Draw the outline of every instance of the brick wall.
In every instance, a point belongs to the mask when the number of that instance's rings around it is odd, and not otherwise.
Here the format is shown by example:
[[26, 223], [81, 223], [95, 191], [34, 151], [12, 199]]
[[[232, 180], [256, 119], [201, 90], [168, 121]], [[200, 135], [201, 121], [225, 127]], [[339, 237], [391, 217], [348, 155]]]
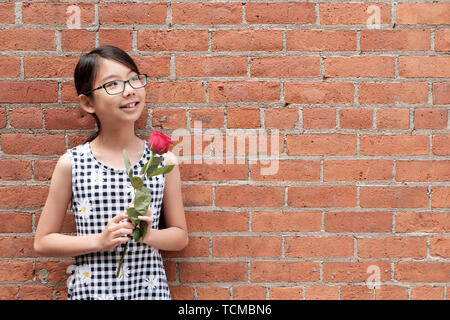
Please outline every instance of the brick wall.
[[[449, 237], [450, 189], [450, 3], [445, 1], [379, 1], [374, 3], [345, 1], [246, 1], [216, 2], [202, 1], [123, 3], [88, 1], [78, 2], [0, 1], [0, 299], [66, 299], [66, 280], [72, 259], [40, 258], [33, 251], [33, 236], [46, 198], [53, 168], [60, 154], [80, 143], [94, 130], [94, 120], [79, 110], [73, 82], [73, 70], [81, 54], [99, 45], [114, 44], [128, 52], [151, 78], [147, 91], [147, 108], [137, 124], [138, 133], [145, 137], [154, 128], [178, 138], [172, 148], [181, 159], [182, 188], [190, 239], [188, 247], [180, 253], [164, 253], [167, 273], [174, 299], [449, 299], [450, 265]], [[236, 132], [246, 133], [245, 145], [225, 148], [227, 138], [234, 142]], [[75, 233], [73, 215], [69, 210], [62, 232]], [[209, 157], [224, 152], [236, 151], [228, 163]], [[261, 173], [276, 163], [277, 171], [265, 175]], [[264, 146], [268, 148], [270, 165], [262, 156]], [[258, 142], [256, 150], [251, 151], [255, 136]]]

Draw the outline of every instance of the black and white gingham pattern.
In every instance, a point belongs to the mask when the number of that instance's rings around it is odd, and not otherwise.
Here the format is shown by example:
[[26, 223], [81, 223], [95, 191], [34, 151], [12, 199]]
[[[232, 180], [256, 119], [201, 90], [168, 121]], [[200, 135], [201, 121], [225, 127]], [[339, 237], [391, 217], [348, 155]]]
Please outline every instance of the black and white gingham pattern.
[[[120, 277], [116, 278], [116, 269], [125, 246], [124, 243], [109, 251], [96, 252], [75, 257], [75, 262], [71, 277], [68, 282], [68, 300], [91, 299], [131, 299], [136, 300], [159, 299], [171, 299], [170, 293], [162, 260], [159, 250], [131, 239], [128, 246]], [[102, 232], [108, 221], [120, 212], [125, 212], [134, 196], [132, 187], [125, 170], [119, 170], [108, 167], [98, 161], [94, 158], [89, 142], [68, 150], [72, 163], [72, 206], [75, 217], [77, 232], [78, 236]], [[154, 229], [158, 228], [163, 197], [164, 183], [164, 174], [145, 179], [145, 186], [152, 190], [152, 201], [150, 205], [153, 220], [151, 225]], [[145, 150], [139, 162], [133, 167], [134, 175], [139, 175], [141, 169], [151, 157], [151, 152], [145, 141]], [[164, 166], [165, 159], [158, 165]]]

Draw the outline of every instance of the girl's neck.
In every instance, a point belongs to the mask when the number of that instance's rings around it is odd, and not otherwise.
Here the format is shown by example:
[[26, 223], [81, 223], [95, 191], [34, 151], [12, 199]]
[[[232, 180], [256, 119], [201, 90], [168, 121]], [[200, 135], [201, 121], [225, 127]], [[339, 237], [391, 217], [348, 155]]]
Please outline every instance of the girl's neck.
[[142, 140], [136, 136], [133, 128], [110, 129], [106, 128], [102, 128], [97, 138], [92, 141], [91, 145], [94, 144], [97, 149], [108, 150], [111, 152], [119, 152], [121, 153], [123, 149], [130, 150], [142, 149]]

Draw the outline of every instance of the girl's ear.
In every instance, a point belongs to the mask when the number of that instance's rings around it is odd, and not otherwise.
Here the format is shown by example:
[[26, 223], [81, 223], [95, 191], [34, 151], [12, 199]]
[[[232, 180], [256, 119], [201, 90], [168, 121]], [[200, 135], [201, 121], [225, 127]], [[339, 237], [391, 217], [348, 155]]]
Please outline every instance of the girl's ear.
[[81, 109], [88, 113], [92, 113], [91, 114], [95, 113], [95, 109], [93, 104], [92, 103], [90, 98], [83, 94], [81, 94], [77, 97], [79, 97], [80, 105]]

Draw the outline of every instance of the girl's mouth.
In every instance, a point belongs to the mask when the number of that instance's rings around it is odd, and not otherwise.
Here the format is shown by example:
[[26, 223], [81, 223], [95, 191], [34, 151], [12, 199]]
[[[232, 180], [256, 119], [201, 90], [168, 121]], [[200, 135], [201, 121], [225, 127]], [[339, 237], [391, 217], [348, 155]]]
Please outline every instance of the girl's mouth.
[[123, 109], [134, 109], [138, 104], [138, 102], [132, 102], [134, 103], [130, 103], [126, 105], [121, 106], [120, 108]]

